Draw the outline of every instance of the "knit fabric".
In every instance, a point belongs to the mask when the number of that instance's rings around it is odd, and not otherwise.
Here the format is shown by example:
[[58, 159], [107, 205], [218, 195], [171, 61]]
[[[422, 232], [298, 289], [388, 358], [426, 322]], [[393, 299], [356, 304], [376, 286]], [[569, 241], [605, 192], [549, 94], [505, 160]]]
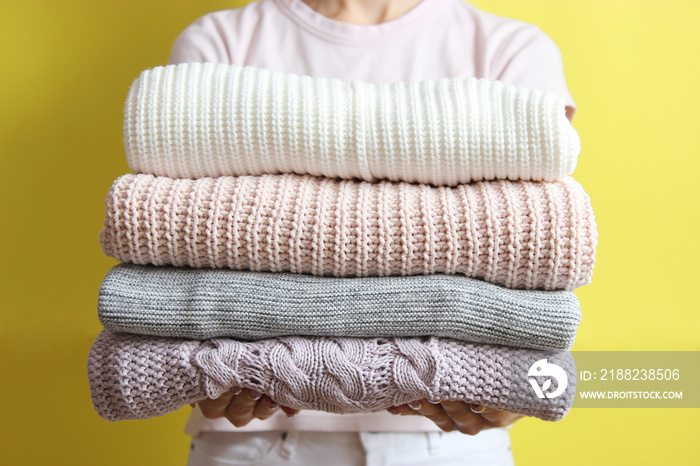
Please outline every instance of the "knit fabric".
[[296, 274], [148, 266], [122, 264], [113, 268], [103, 280], [98, 303], [99, 318], [105, 327], [114, 331], [170, 337], [193, 338], [202, 340], [221, 337], [254, 340], [290, 335], [363, 337], [403, 337], [427, 335], [455, 338], [459, 340], [530, 348], [567, 349], [572, 346], [581, 316], [578, 300], [572, 292], [513, 290], [462, 276], [436, 275], [397, 277], [334, 278]]
[[122, 262], [245, 270], [301, 273], [338, 276], [385, 276], [459, 273], [511, 288], [572, 290], [589, 282], [593, 268], [597, 233], [589, 197], [575, 180], [567, 178], [559, 182], [482, 182], [450, 188], [387, 182], [373, 183], [294, 175], [206, 178], [194, 180], [126, 174], [115, 181], [106, 199], [106, 220], [100, 238], [104, 252]]
[[495, 179], [558, 180], [573, 172], [580, 149], [579, 137], [565, 116], [565, 101], [557, 95], [482, 79], [462, 78], [380, 84], [303, 76], [250, 67], [205, 63], [188, 63], [145, 70], [130, 88], [125, 107], [124, 136], [127, 159], [133, 172], [187, 178], [286, 173], [309, 174], [371, 181], [378, 179], [448, 185]]
[[[235, 385], [267, 394], [279, 403], [293, 408], [342, 413], [375, 411], [424, 398], [432, 400], [459, 400], [549, 420], [560, 420], [572, 405], [575, 393], [575, 365], [571, 353], [552, 353], [464, 343], [449, 339], [431, 338], [356, 339], [350, 338], [286, 337], [249, 343], [220, 339], [203, 342], [115, 333], [105, 330], [98, 336], [88, 355], [88, 372], [93, 403], [99, 415], [109, 420], [143, 419], [166, 414], [192, 402], [207, 398], [215, 399]], [[543, 358], [562, 367], [568, 375], [568, 383], [562, 395], [554, 398], [538, 399], [528, 381], [528, 369]]]

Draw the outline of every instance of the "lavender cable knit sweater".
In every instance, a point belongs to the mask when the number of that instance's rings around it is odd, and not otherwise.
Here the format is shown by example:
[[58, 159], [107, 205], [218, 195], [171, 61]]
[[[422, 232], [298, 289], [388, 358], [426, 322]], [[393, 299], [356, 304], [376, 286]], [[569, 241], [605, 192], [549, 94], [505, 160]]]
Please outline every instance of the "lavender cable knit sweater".
[[[449, 339], [425, 338], [356, 339], [352, 338], [287, 337], [248, 343], [225, 339], [201, 342], [115, 333], [105, 330], [96, 338], [88, 358], [88, 372], [93, 402], [98, 413], [107, 420], [145, 419], [166, 414], [192, 402], [207, 398], [216, 398], [233, 386], [240, 386], [267, 394], [281, 404], [295, 408], [341, 413], [375, 411], [423, 398], [434, 400], [460, 400], [548, 420], [559, 420], [567, 413], [574, 400], [576, 375], [573, 357], [567, 352], [557, 353], [464, 343]], [[528, 370], [542, 358], [560, 366], [569, 378], [561, 397], [538, 399], [528, 381]]]

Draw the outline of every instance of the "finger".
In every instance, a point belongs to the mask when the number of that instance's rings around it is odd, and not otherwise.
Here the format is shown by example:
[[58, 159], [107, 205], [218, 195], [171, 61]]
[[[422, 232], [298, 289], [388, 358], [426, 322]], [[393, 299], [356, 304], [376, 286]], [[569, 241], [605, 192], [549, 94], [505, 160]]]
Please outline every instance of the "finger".
[[281, 406], [265, 394], [256, 404], [254, 411], [254, 417], [261, 420], [265, 420], [272, 416]]
[[215, 419], [223, 417], [226, 415], [226, 409], [234, 396], [235, 396], [233, 392], [229, 391], [224, 393], [217, 399], [206, 399], [198, 402], [201, 411], [204, 417], [210, 419]]
[[254, 410], [258, 401], [262, 397], [261, 393], [245, 389], [238, 395], [234, 396], [226, 409], [226, 417], [235, 427], [242, 427], [248, 424], [254, 417]]
[[387, 407], [387, 411], [393, 415], [410, 416], [416, 416], [421, 415], [413, 409], [407, 404], [402, 404], [404, 405], [392, 406], [388, 408]]
[[479, 414], [472, 412], [469, 404], [459, 401], [447, 401], [442, 403], [442, 407], [455, 424], [457, 430], [468, 435], [476, 435], [488, 425], [488, 421]]
[[407, 404], [408, 406], [420, 414], [426, 417], [432, 421], [442, 430], [446, 432], [450, 432], [456, 429], [457, 427], [452, 419], [446, 413], [441, 404], [433, 404], [424, 399]]
[[232, 397], [238, 394], [242, 391], [242, 387], [232, 387], [229, 391], [224, 393], [218, 398], [214, 400], [204, 398], [188, 404], [194, 409], [199, 403], [201, 405], [202, 402], [207, 402], [205, 406], [211, 411], [213, 407], [213, 409], [217, 410], [219, 415], [216, 417], [223, 417], [225, 408]]
[[520, 414], [511, 413], [490, 408], [485, 408], [483, 412], [479, 414], [486, 420], [488, 424], [487, 428], [494, 427], [505, 427], [512, 424], [516, 421], [524, 416]]

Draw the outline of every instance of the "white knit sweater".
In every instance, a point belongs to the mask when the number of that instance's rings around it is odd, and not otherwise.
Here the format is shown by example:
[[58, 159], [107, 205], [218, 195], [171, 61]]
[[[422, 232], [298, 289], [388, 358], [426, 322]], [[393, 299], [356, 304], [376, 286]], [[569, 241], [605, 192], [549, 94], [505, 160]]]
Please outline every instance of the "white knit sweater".
[[256, 68], [227, 65], [189, 63], [145, 70], [130, 88], [125, 107], [124, 136], [128, 163], [135, 172], [179, 178], [189, 178], [286, 173], [308, 174], [371, 181], [379, 179], [447, 185], [494, 179], [557, 180], [574, 171], [580, 147], [578, 135], [565, 117], [564, 100], [556, 95], [482, 79], [462, 78], [380, 84], [302, 76]]

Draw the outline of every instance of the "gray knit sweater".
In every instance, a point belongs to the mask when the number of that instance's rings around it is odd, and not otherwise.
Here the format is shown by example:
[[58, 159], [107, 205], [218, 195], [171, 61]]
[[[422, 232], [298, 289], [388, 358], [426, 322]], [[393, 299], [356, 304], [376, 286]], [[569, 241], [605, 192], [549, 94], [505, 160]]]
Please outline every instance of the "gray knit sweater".
[[346, 278], [320, 277], [300, 274], [239, 271], [224, 269], [196, 269], [146, 265], [120, 264], [107, 273], [101, 288], [98, 306], [100, 320], [106, 328], [115, 331], [158, 336], [203, 339], [226, 337], [248, 340], [256, 340], [288, 335], [361, 337], [398, 337], [428, 335], [453, 338], [464, 341], [543, 349], [567, 349], [572, 346], [581, 315], [578, 299], [571, 291], [513, 290], [463, 276], [440, 275]]

